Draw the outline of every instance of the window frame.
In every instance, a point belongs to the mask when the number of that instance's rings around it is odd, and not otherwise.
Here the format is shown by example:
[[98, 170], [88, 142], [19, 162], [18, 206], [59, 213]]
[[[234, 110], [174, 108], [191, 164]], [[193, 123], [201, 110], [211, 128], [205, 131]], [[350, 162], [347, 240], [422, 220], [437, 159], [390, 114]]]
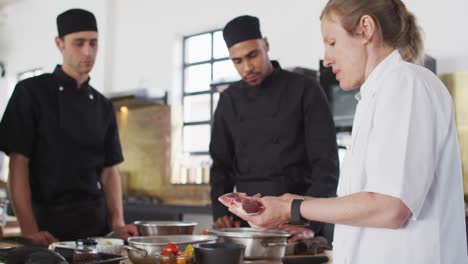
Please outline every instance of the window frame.
[[[211, 132], [213, 115], [215, 105], [214, 104], [214, 95], [219, 92], [211, 87], [211, 85], [205, 90], [201, 91], [191, 92], [186, 92], [186, 70], [191, 67], [204, 64], [210, 64], [210, 83], [214, 82], [213, 81], [214, 64], [220, 62], [230, 60], [229, 56], [225, 57], [218, 58], [214, 58], [214, 34], [222, 31], [222, 29], [216, 29], [207, 31], [185, 36], [183, 37], [182, 54], [183, 61], [182, 68], [182, 98], [181, 96], [182, 104], [182, 118], [183, 122], [182, 127], [182, 152], [190, 156], [194, 156], [209, 155], [208, 145], [206, 150], [196, 151], [186, 151], [185, 146], [184, 138], [184, 134], [185, 128], [190, 126], [205, 125], [210, 125], [210, 134]], [[209, 120], [193, 121], [185, 121], [185, 106], [184, 104], [185, 98], [193, 96], [202, 95], [206, 95], [208, 94], [210, 95]], [[193, 62], [186, 62], [186, 44], [188, 39], [202, 35], [206, 34], [210, 34], [211, 39], [210, 46], [210, 59]]]

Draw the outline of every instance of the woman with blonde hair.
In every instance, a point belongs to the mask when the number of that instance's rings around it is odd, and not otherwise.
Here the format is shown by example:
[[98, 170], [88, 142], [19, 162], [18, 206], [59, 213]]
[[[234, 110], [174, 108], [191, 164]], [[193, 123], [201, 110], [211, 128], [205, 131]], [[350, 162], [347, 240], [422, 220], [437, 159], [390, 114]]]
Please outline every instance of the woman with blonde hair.
[[333, 263], [371, 264], [468, 263], [461, 163], [452, 100], [445, 86], [432, 72], [416, 64], [423, 56], [423, 47], [421, 33], [414, 16], [400, 0], [331, 0], [326, 5], [321, 16], [321, 26], [325, 50], [324, 63], [326, 67], [331, 67], [343, 90], [351, 91], [360, 87], [360, 91], [356, 96], [358, 103], [352, 131], [352, 144], [348, 149], [342, 165], [337, 198], [324, 198], [302, 197], [291, 194], [275, 197], [252, 198], [263, 204], [263, 211], [256, 215], [249, 215], [235, 207], [230, 206], [230, 210], [246, 220], [254, 227], [261, 229], [273, 229], [290, 222], [297, 223], [301, 218], [317, 221], [335, 223]]

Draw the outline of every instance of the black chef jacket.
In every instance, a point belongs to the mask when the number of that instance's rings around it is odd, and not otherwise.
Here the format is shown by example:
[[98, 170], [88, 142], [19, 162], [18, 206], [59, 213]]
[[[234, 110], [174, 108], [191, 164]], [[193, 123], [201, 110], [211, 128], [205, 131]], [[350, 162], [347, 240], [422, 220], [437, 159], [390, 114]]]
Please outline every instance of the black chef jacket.
[[73, 240], [81, 237], [102, 235], [109, 231], [109, 224], [107, 218], [103, 193], [100, 183], [100, 175], [103, 168], [115, 165], [123, 161], [123, 157], [119, 140], [114, 110], [111, 102], [88, 84], [89, 80], [77, 89], [75, 80], [64, 73], [59, 64], [53, 73], [30, 78], [18, 83], [12, 95], [0, 124], [0, 150], [6, 153], [19, 153], [29, 158], [29, 177], [33, 209], [40, 229], [49, 231], [60, 240]]
[[[291, 193], [316, 197], [335, 197], [339, 171], [335, 127], [324, 93], [316, 81], [295, 73], [283, 70], [276, 61], [272, 61], [275, 70], [257, 87], [252, 87], [242, 80], [231, 85], [221, 94], [214, 116], [210, 146], [210, 153], [213, 160], [210, 177], [212, 206], [214, 219], [229, 214], [228, 210], [216, 199], [222, 195], [232, 191], [235, 185], [237, 191], [253, 195], [257, 193], [276, 196], [286, 193]], [[313, 229], [317, 232], [322, 226], [316, 223]]]

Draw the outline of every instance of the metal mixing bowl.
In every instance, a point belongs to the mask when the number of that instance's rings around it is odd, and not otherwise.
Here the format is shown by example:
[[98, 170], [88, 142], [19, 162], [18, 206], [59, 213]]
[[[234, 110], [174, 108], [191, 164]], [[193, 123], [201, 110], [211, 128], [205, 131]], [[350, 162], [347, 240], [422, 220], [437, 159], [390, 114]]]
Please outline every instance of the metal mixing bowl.
[[150, 236], [171, 235], [192, 235], [195, 227], [199, 223], [193, 222], [171, 221], [137, 221], [133, 223], [137, 228], [140, 236]]
[[[166, 236], [157, 236], [135, 237], [131, 237], [127, 240], [130, 247], [128, 253], [130, 260], [135, 264], [152, 264], [157, 263], [157, 254], [161, 252], [167, 244], [167, 243], [171, 242], [177, 244], [180, 251], [183, 251], [187, 245], [193, 245], [201, 243], [212, 243], [216, 242], [217, 237], [212, 235], [170, 235]], [[130, 248], [139, 249], [139, 252]], [[141, 255], [141, 251], [143, 251], [146, 253]]]
[[244, 256], [247, 259], [279, 258], [283, 257], [285, 254], [287, 243], [287, 238], [290, 236], [288, 232], [280, 230], [268, 230], [262, 231], [249, 228], [226, 228], [222, 229], [212, 229], [208, 233], [218, 236], [218, 243], [235, 244], [242, 244], [246, 246]]

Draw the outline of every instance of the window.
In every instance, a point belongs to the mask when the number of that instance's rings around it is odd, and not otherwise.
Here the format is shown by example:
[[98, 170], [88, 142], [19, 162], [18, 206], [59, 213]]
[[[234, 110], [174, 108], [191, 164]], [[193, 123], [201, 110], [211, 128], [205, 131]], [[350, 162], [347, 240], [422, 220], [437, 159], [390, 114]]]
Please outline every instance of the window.
[[182, 81], [183, 125], [183, 152], [184, 159], [181, 166], [185, 172], [182, 172], [179, 179], [173, 179], [173, 183], [192, 184], [208, 183], [209, 179], [205, 171], [201, 169], [206, 167], [210, 159], [209, 154], [209, 146], [211, 130], [211, 124], [212, 118], [219, 96], [218, 91], [211, 89], [210, 85], [214, 82], [226, 82], [238, 79], [237, 71], [229, 58], [229, 54], [223, 38], [221, 30], [211, 31], [184, 37], [183, 42], [183, 62]]

